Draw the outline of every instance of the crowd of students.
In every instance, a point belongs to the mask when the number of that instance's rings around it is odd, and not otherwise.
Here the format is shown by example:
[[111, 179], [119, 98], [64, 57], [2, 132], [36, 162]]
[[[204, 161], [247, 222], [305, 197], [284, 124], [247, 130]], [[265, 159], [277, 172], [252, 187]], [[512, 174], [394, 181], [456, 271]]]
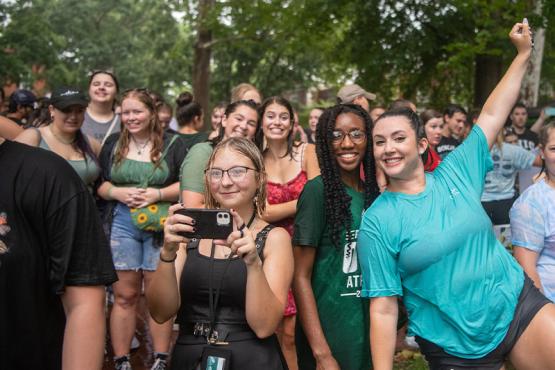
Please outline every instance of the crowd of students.
[[[478, 115], [470, 117], [462, 106], [448, 105], [442, 114], [429, 108], [420, 110], [409, 100], [397, 99], [387, 109], [370, 104], [377, 96], [352, 83], [337, 93], [337, 105], [312, 108], [306, 130], [300, 129], [292, 104], [279, 95], [264, 99], [254, 85], [242, 84], [232, 90], [231, 103], [216, 105], [211, 112], [212, 132], [202, 132], [205, 110], [188, 91], [177, 96], [175, 108], [147, 89], [131, 89], [121, 93], [117, 77], [109, 71], [96, 71], [89, 77], [88, 94], [74, 86], [54, 89], [50, 97], [39, 102], [29, 90], [14, 91], [7, 111], [0, 121], [0, 369], [98, 369], [102, 367], [105, 331], [109, 332], [116, 370], [129, 370], [139, 299], [145, 291], [153, 349], [152, 369], [391, 369], [400, 327], [409, 330], [432, 369], [502, 369], [507, 358], [519, 369], [555, 369], [555, 270], [555, 123], [542, 114], [531, 130], [526, 128], [526, 107], [515, 103], [532, 49], [531, 32], [527, 23], [517, 23], [509, 34], [518, 54]], [[234, 225], [226, 240], [208, 235], [194, 238], [202, 220], [186, 213], [193, 208], [230, 210], [217, 215]], [[514, 257], [497, 241], [493, 226], [511, 224]], [[537, 165], [543, 166], [529, 186], [516, 186], [517, 172]], [[108, 331], [105, 327], [104, 289], [108, 285], [113, 293]], [[171, 339], [174, 321], [180, 327], [174, 344]]]

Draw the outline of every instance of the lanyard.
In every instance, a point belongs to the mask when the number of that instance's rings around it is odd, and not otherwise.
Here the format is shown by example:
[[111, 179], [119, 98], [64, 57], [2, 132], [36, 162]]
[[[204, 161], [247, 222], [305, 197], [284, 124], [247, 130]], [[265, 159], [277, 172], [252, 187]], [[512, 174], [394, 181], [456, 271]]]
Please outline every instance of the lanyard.
[[[216, 321], [216, 312], [218, 305], [223, 281], [231, 260], [232, 256], [231, 252], [227, 258], [225, 264], [224, 269], [218, 283], [218, 287], [214, 293], [214, 268], [215, 260], [214, 256], [215, 252], [215, 245], [212, 241], [210, 257], [209, 278], [209, 305], [210, 331], [207, 339], [209, 343], [213, 344], [218, 342], [218, 332], [214, 330]], [[249, 228], [254, 221], [256, 212], [254, 211], [246, 227]]]

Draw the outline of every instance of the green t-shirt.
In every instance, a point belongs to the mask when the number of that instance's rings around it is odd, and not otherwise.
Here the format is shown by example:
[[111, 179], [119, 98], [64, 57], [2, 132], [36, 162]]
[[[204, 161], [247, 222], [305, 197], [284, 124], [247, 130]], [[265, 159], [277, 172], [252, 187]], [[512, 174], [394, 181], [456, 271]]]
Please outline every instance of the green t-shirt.
[[475, 126], [466, 140], [445, 158], [433, 173], [427, 173], [425, 190], [418, 194], [384, 192], [364, 214], [359, 234], [359, 259], [363, 273], [362, 297], [402, 296], [409, 315], [409, 333], [419, 336], [438, 345], [448, 353], [461, 358], [481, 358], [497, 347], [507, 333], [524, 281], [523, 271], [515, 260], [495, 238], [491, 222], [481, 205], [480, 199], [484, 186], [484, 179], [492, 164], [485, 136], [479, 126]]
[[153, 163], [124, 158], [119, 165], [112, 164], [111, 180], [114, 185], [121, 186], [144, 186], [157, 188], [162, 186], [165, 182], [169, 175], [169, 170], [165, 161], [163, 161], [155, 168]]
[[[341, 237], [342, 248], [338, 249], [331, 243], [325, 212], [325, 200], [323, 179], [319, 176], [307, 182], [298, 200], [293, 239], [293, 245], [317, 248], [312, 274], [312, 287], [322, 328], [333, 355], [343, 370], [365, 370], [371, 368], [371, 360], [369, 342], [369, 333], [368, 302], [359, 298], [361, 278], [357, 257], [356, 241], [346, 245], [345, 232]], [[315, 361], [310, 347], [299, 323], [296, 327], [296, 344], [299, 367], [303, 369], [315, 369]], [[350, 232], [356, 238], [364, 206], [364, 195], [348, 187], [344, 187], [352, 199], [350, 209], [353, 220]]]
[[208, 142], [203, 142], [195, 145], [190, 149], [183, 162], [181, 169], [180, 191], [186, 190], [203, 194], [204, 192], [204, 171], [213, 150], [212, 144]]

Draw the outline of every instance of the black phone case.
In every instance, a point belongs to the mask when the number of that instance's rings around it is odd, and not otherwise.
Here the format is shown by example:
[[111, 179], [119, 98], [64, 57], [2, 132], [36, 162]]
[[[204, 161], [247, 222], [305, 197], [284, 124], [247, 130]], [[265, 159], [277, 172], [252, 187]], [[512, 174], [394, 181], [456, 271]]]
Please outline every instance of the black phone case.
[[224, 209], [197, 209], [190, 208], [186, 209], [181, 209], [175, 212], [177, 213], [188, 216], [195, 220], [195, 233], [179, 233], [183, 236], [188, 238], [205, 239], [226, 239], [233, 230], [233, 222], [232, 217], [229, 211]]

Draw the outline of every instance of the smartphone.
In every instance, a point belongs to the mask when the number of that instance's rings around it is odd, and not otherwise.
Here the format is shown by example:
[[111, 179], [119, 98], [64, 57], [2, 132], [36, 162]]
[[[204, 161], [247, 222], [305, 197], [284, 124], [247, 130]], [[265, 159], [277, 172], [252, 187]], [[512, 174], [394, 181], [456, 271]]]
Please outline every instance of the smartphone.
[[176, 211], [177, 213], [188, 216], [195, 220], [195, 232], [187, 233], [183, 232], [179, 234], [187, 238], [206, 239], [226, 239], [233, 230], [233, 225], [231, 213], [227, 210], [223, 209], [208, 209], [187, 208]]
[[549, 107], [545, 108], [545, 115], [549, 117], [555, 116], [555, 107]]

